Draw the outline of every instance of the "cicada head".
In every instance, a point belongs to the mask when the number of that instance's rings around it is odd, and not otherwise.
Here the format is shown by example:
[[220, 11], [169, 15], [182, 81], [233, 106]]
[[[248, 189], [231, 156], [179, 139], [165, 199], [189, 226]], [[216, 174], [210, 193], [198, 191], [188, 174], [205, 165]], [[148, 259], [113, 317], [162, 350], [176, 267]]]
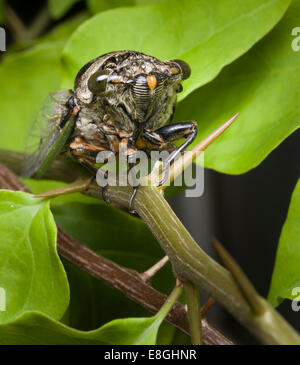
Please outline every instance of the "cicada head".
[[134, 51], [121, 51], [110, 53], [99, 57], [86, 65], [80, 70], [76, 78], [75, 85], [75, 92], [77, 96], [85, 104], [101, 102], [105, 99], [106, 104], [115, 109], [117, 115], [118, 108], [123, 110], [118, 114], [130, 118], [135, 122], [144, 123], [154, 118], [163, 111], [167, 114], [171, 112], [171, 108], [167, 108], [168, 104], [173, 103], [176, 98], [176, 94], [182, 90], [181, 82], [190, 76], [190, 68], [186, 62], [179, 60], [175, 60], [162, 62], [156, 58]]

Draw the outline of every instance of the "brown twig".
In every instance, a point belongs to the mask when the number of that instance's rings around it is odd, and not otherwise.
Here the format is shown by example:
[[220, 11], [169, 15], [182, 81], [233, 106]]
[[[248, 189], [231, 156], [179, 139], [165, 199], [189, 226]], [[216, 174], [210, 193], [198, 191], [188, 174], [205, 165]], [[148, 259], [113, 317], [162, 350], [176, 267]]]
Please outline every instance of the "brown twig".
[[15, 11], [10, 5], [6, 4], [5, 7], [5, 13], [8, 25], [11, 30], [13, 37], [16, 42], [20, 42], [29, 41], [35, 39], [43, 33], [51, 23], [51, 19], [48, 7], [46, 6], [40, 11], [29, 27], [25, 26], [22, 20]]
[[201, 312], [202, 318], [206, 316], [207, 316], [208, 313], [215, 302], [214, 298], [210, 297], [209, 298], [203, 306], [202, 305]]
[[11, 30], [14, 40], [18, 42], [21, 42], [25, 40], [27, 36], [27, 29], [20, 18], [17, 14], [12, 7], [7, 4], [5, 6], [5, 12], [6, 20], [8, 25]]
[[[85, 246], [81, 244], [69, 235], [64, 232], [61, 228], [58, 228], [57, 247], [59, 254], [94, 277], [104, 282], [108, 285], [118, 290], [135, 302], [143, 307], [153, 313], [157, 313], [167, 299], [165, 295], [159, 292], [143, 281], [140, 274], [132, 270], [127, 269], [118, 265], [111, 261], [97, 254]], [[182, 331], [189, 334], [189, 323], [187, 313], [184, 306], [176, 302], [166, 318], [168, 322]], [[28, 188], [19, 180], [17, 176], [4, 166], [0, 164], [0, 189], [20, 190], [30, 192]], [[202, 320], [203, 337], [205, 344], [224, 345], [229, 345], [233, 343], [226, 338], [204, 320]]]
[[38, 38], [47, 29], [51, 23], [51, 19], [50, 12], [47, 5], [43, 7], [37, 15], [32, 23], [28, 28], [28, 33], [27, 38], [30, 40]]

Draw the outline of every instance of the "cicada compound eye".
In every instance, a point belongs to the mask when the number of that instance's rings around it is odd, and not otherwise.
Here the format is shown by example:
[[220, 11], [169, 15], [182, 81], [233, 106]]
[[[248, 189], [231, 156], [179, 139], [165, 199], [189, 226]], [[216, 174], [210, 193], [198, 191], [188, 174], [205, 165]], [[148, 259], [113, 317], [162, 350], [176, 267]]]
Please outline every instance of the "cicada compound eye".
[[109, 76], [109, 75], [108, 71], [104, 70], [96, 72], [89, 78], [88, 82], [88, 86], [89, 90], [93, 93], [101, 93], [106, 91], [107, 80]]
[[182, 78], [185, 79], [189, 78], [191, 74], [191, 69], [189, 65], [184, 61], [182, 60], [177, 60], [178, 59], [170, 61], [173, 62], [180, 68], [182, 74]]

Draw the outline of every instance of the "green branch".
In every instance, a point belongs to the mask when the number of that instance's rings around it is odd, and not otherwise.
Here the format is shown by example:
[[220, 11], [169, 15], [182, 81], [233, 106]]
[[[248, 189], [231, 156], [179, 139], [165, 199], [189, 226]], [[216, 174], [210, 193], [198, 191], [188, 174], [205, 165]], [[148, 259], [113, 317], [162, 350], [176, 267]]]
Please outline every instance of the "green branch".
[[195, 285], [189, 282], [184, 282], [184, 288], [186, 297], [190, 327], [191, 339], [193, 345], [203, 345], [202, 336], [202, 329], [201, 308], [199, 288]]
[[[235, 318], [265, 344], [300, 344], [300, 336], [270, 304], [262, 296], [258, 298], [264, 308], [260, 315], [254, 312], [248, 303], [231, 273], [211, 258], [199, 247], [174, 213], [163, 196], [162, 192], [153, 187], [140, 187], [134, 202], [134, 208], [147, 225], [160, 244], [162, 248], [167, 254], [178, 277], [183, 283], [190, 282], [205, 291], [228, 310]], [[80, 176], [87, 176], [85, 171], [74, 164], [61, 160], [56, 160], [50, 167], [45, 175], [45, 179], [51, 179], [69, 182], [74, 180]], [[112, 203], [119, 208], [127, 209], [132, 192], [132, 187], [108, 187], [107, 193]], [[0, 162], [4, 163], [16, 173], [20, 173], [22, 154], [1, 150], [0, 155]], [[94, 182], [85, 194], [101, 199], [101, 189]]]

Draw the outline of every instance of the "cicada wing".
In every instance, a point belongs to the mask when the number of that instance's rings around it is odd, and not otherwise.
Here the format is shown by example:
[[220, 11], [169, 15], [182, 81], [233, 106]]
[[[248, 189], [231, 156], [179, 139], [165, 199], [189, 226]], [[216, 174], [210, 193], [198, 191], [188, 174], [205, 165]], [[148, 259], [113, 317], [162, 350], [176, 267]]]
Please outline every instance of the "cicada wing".
[[68, 90], [63, 90], [49, 95], [44, 102], [38, 111], [34, 120], [28, 132], [25, 149], [25, 157], [22, 174], [25, 177], [35, 176], [37, 178], [41, 177], [49, 165], [55, 158], [62, 148], [72, 131], [74, 124], [75, 118], [70, 111], [68, 104], [68, 100], [72, 96]]

